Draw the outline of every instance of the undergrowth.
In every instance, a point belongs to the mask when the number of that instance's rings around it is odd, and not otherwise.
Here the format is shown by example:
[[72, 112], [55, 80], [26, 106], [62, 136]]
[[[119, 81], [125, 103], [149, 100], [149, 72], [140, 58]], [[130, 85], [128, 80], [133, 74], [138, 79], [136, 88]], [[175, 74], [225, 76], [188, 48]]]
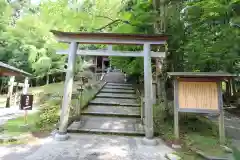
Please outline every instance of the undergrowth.
[[[221, 156], [225, 154], [222, 148], [219, 143], [218, 129], [217, 125], [203, 116], [204, 115], [189, 113], [179, 113], [179, 124], [180, 142], [184, 148], [181, 151], [182, 157], [188, 155], [195, 156], [191, 149], [201, 150], [202, 151], [213, 156]], [[167, 108], [162, 104], [154, 106], [154, 124], [155, 132], [158, 134], [170, 145], [174, 142], [174, 129], [173, 127], [174, 125], [173, 106], [171, 102]]]

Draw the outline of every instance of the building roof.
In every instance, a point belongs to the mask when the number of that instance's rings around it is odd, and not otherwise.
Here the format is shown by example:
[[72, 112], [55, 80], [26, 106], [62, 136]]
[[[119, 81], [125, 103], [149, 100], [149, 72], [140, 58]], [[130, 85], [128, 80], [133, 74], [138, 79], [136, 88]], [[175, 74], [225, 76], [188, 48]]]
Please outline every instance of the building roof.
[[24, 71], [9, 65], [2, 62], [0, 62], [0, 76], [21, 76], [28, 77], [33, 76], [29, 73]]
[[169, 72], [167, 73], [169, 76], [176, 77], [200, 77], [198, 78], [205, 77], [218, 77], [225, 78], [230, 77], [228, 78], [235, 77], [237, 76], [229, 73], [223, 72]]
[[143, 44], [147, 42], [151, 44], [164, 44], [166, 40], [167, 42], [168, 36], [166, 35], [161, 35], [159, 34], [155, 35], [139, 34], [135, 34], [115, 33], [97, 33], [77, 32], [65, 32], [53, 30], [50, 31], [56, 36], [56, 37], [59, 41], [64, 42], [69, 42], [74, 41], [79, 42], [83, 44]]

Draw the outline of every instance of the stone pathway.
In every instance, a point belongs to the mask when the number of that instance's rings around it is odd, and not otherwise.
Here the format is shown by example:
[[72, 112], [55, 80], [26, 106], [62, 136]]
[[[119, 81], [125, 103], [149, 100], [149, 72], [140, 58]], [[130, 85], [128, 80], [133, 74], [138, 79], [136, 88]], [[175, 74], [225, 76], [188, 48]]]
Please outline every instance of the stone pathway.
[[[90, 102], [86, 110], [84, 110], [81, 117], [81, 121], [76, 121], [71, 124], [68, 129], [69, 132], [80, 132], [101, 133], [109, 133], [129, 135], [144, 135], [144, 128], [143, 128], [140, 116], [140, 106], [136, 98], [135, 91], [130, 84], [118, 83], [107, 83], [98, 94], [95, 99]], [[105, 91], [109, 91], [109, 93]]]
[[130, 90], [120, 89], [106, 88], [105, 88], [100, 91], [103, 93], [124, 93], [122, 94], [128, 93], [133, 94], [136, 92], [134, 90]]
[[86, 109], [83, 113], [84, 115], [88, 115], [90, 114], [92, 115], [99, 114], [97, 115], [105, 113], [106, 115], [110, 115], [125, 116], [136, 117], [140, 117], [140, 112], [139, 107], [122, 106], [117, 107], [119, 106], [112, 107], [101, 105], [89, 105], [87, 111]]
[[95, 97], [106, 98], [116, 98], [120, 99], [121, 98], [136, 99], [136, 95], [134, 94], [128, 94], [114, 93], [110, 94], [108, 93], [100, 93]]
[[104, 77], [104, 81], [106, 82], [117, 83], [123, 83], [124, 81], [124, 73], [120, 72], [111, 72], [107, 73]]
[[160, 145], [154, 146], [146, 146], [141, 143], [142, 137], [133, 137], [110, 135], [100, 135], [78, 134], [70, 134], [70, 139], [66, 141], [54, 141], [51, 137], [41, 140], [40, 143], [34, 145], [8, 146], [9, 147], [0, 146], [1, 153], [0, 154], [0, 160], [19, 160], [17, 159], [25, 160], [166, 160], [165, 155], [174, 151], [171, 148], [167, 147], [161, 139], [157, 139]]
[[122, 99], [118, 98], [111, 98], [111, 94], [109, 98], [98, 98], [98, 97], [91, 101], [90, 104], [101, 105], [112, 105], [127, 106], [134, 106], [139, 107], [139, 105], [136, 101], [136, 99], [132, 99], [124, 98], [126, 99], [120, 98]]

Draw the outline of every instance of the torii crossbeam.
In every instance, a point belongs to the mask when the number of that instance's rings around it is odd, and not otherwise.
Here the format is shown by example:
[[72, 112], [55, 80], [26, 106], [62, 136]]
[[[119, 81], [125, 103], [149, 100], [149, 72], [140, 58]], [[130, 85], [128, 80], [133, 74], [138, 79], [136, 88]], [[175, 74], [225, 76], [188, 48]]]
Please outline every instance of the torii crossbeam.
[[[59, 131], [56, 135], [56, 139], [61, 140], [66, 140], [68, 137], [67, 133], [67, 129], [69, 114], [72, 91], [73, 79], [75, 59], [77, 54], [82, 55], [108, 56], [117, 56], [140, 57], [144, 57], [144, 84], [145, 106], [145, 117], [144, 121], [145, 135], [143, 142], [145, 144], [152, 145], [156, 145], [157, 143], [156, 139], [154, 139], [153, 120], [153, 107], [152, 76], [151, 57], [165, 57], [165, 52], [151, 52], [151, 45], [165, 45], [167, 40], [167, 35], [156, 35], [134, 34], [105, 33], [90, 33], [64, 32], [52, 30], [51, 31], [59, 42], [70, 43], [69, 50], [63, 51], [59, 51], [58, 54], [68, 54], [68, 65], [64, 89], [64, 95], [62, 103], [62, 109], [60, 118], [60, 122]], [[127, 52], [113, 51], [111, 47], [106, 51], [101, 51], [97, 50], [93, 51], [85, 50], [78, 50], [78, 44], [105, 44], [110, 46], [112, 45], [125, 44], [130, 44], [143, 45], [143, 51], [139, 52]]]

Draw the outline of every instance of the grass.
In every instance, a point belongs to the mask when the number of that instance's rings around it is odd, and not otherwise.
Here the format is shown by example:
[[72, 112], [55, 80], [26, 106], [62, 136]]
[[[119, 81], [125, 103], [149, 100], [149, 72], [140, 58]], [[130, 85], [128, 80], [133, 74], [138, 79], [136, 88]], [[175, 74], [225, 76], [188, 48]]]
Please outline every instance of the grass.
[[24, 133], [37, 131], [41, 130], [35, 126], [35, 124], [37, 120], [39, 115], [37, 114], [39, 113], [32, 113], [34, 114], [29, 114], [27, 117], [27, 123], [29, 126], [28, 128], [20, 127], [24, 125], [24, 116], [19, 117], [14, 119], [8, 120], [4, 125], [4, 133], [9, 135], [16, 136]]
[[[43, 128], [37, 127], [36, 122], [39, 122], [41, 112], [37, 113], [29, 114], [27, 118], [28, 122], [28, 127], [20, 127], [24, 125], [24, 116], [21, 116], [17, 118], [13, 119], [7, 121], [3, 127], [4, 127], [4, 133], [11, 136], [18, 136], [26, 133], [39, 132], [51, 131], [54, 127], [54, 125], [50, 124]], [[62, 98], [60, 97], [63, 93], [63, 89], [64, 85], [63, 83], [54, 83], [56, 84], [51, 84], [39, 87], [34, 87], [29, 89], [29, 92], [33, 94], [37, 97], [41, 95], [45, 97], [45, 99], [41, 104], [42, 108], [44, 105], [45, 107], [54, 105], [56, 106], [60, 106], [61, 104]], [[102, 84], [97, 84], [99, 85], [94, 85], [94, 87], [93, 88], [89, 88], [84, 90], [83, 95], [81, 106], [85, 106], [88, 102], [88, 101], [92, 99], [95, 94], [100, 88]], [[76, 106], [78, 100], [76, 99], [72, 99], [72, 106]], [[73, 92], [76, 92], [77, 87], [76, 84], [73, 87]], [[52, 96], [56, 94], [57, 92], [57, 97], [56, 101]], [[19, 142], [15, 142], [13, 143], [17, 143]], [[74, 110], [73, 113], [74, 115]]]
[[[218, 128], [214, 123], [204, 117], [203, 117], [198, 114], [187, 114], [183, 113], [185, 114], [180, 114], [179, 128], [180, 134], [180, 142], [183, 147], [178, 153], [184, 160], [200, 160], [201, 158], [197, 156], [191, 149], [196, 149], [201, 151], [210, 156], [218, 156], [222, 157], [226, 154], [223, 149], [219, 143]], [[155, 130], [166, 142], [166, 143], [170, 145], [174, 142], [173, 117], [171, 109], [167, 112], [164, 106], [154, 106], [154, 124]]]
[[57, 83], [53, 83], [46, 85], [34, 87], [29, 88], [29, 92], [33, 94], [40, 93], [44, 92], [46, 94], [57, 93], [61, 93], [61, 94], [63, 93], [64, 83], [65, 82], [61, 82]]

